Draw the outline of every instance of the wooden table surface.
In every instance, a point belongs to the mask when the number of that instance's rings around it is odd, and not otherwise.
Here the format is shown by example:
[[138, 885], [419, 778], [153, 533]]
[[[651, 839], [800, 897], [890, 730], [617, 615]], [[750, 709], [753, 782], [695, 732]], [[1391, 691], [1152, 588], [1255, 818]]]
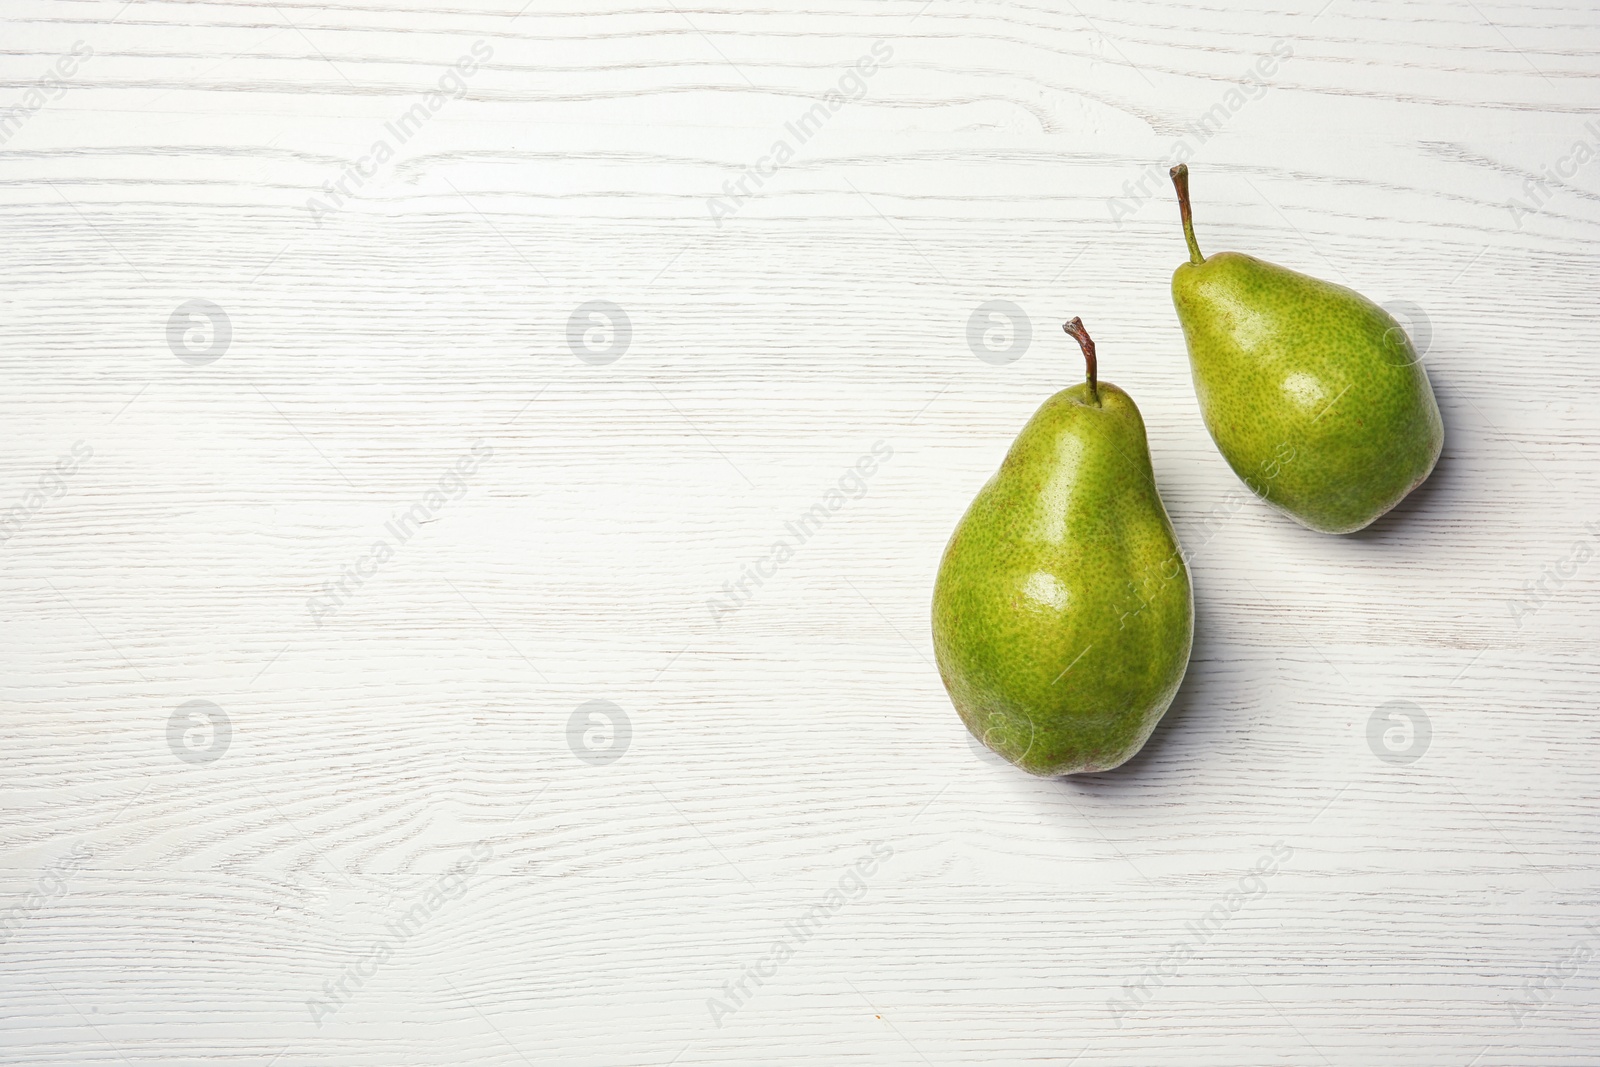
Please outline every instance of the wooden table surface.
[[[1163, 1064], [1517, 1067], [1600, 1064], [1599, 410], [1600, 10], [1581, 1], [1250, 4], [888, 0], [760, 10], [679, 0], [659, 4], [6, 0], [0, 82], [0, 576], [6, 600], [0, 1061], [33, 1065]], [[1142, 406], [1160, 488], [1193, 564], [1198, 636], [1184, 689], [1145, 752], [1115, 773], [1035, 781], [970, 743], [933, 669], [927, 614], [937, 558], [959, 515], [1038, 403], [1082, 374], [1060, 321], [1076, 314], [1097, 337], [1102, 371]], [[1443, 459], [1427, 485], [1362, 535], [1318, 536], [1247, 500], [1202, 428], [1167, 285], [1184, 252], [1165, 169], [1190, 158], [1200, 239], [1350, 285], [1395, 310], [1421, 347], [1447, 426]]]

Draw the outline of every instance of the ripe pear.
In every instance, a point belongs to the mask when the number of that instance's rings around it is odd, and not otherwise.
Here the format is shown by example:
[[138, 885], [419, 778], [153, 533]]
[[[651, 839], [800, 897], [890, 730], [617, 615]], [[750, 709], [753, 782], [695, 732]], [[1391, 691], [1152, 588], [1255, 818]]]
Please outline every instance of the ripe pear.
[[1202, 257], [1194, 235], [1185, 164], [1171, 169], [1190, 258], [1173, 274], [1172, 295], [1187, 344], [1193, 380], [1205, 425], [1228, 464], [1254, 493], [1312, 530], [1338, 534], [1359, 531], [1387, 512], [1431, 474], [1443, 446], [1443, 423], [1428, 377], [1405, 331], [1386, 310], [1352, 290], [1233, 251]]
[[1154, 481], [1143, 420], [1133, 400], [1114, 384], [1098, 382], [1094, 344], [1077, 318], [1064, 328], [1080, 342], [1087, 366], [1087, 381], [1048, 398], [1019, 433], [998, 471], [982, 488], [957, 526], [945, 550], [936, 581], [932, 610], [933, 643], [942, 679], [958, 713], [973, 735], [1010, 762], [1037, 776], [1105, 771], [1127, 761], [1143, 746], [1179, 689], [1189, 659], [1193, 632], [1192, 591], [1186, 564]]

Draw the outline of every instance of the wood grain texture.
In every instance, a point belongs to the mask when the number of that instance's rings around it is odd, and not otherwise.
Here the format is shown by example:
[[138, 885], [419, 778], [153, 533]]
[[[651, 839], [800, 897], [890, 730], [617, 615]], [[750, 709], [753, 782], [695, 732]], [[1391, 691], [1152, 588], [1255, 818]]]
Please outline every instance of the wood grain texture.
[[[15, 1064], [503, 1065], [1155, 1063], [1590, 1067], [1600, 1046], [1599, 770], [1600, 476], [1598, 469], [1600, 161], [1576, 162], [1575, 143], [1600, 147], [1600, 15], [1583, 3], [1067, 3], [912, 0], [816, 7], [363, 4], [9, 0], [0, 52], [0, 107], [18, 106], [82, 42], [75, 70], [0, 136], [0, 405], [8, 440], [0, 455], [0, 587], [6, 591], [0, 1058]], [[1079, 313], [1095, 332], [1103, 371], [1142, 406], [1163, 496], [1194, 562], [1196, 652], [1179, 699], [1145, 752], [1118, 772], [1060, 783], [1031, 780], [970, 745], [933, 670], [926, 617], [936, 559], [962, 510], [1035, 406], [1079, 373], [1059, 322]], [[1166, 285], [1183, 252], [1164, 167], [1187, 145], [1204, 248], [1240, 248], [1409, 306], [1447, 425], [1445, 455], [1430, 482], [1367, 533], [1329, 539], [1245, 502], [1200, 422]], [[708, 607], [881, 442], [893, 455], [733, 612]], [[1002, 366], [975, 358], [968, 318], [991, 299], [1018, 304], [1034, 331], [1024, 356]], [[625, 308], [632, 340], [614, 363], [578, 359], [568, 318], [591, 300]], [[623, 709], [632, 732], [620, 759], [591, 763], [573, 712], [598, 699]], [[1432, 729], [1413, 763], [1381, 760], [1368, 722], [1395, 700]], [[178, 359], [216, 335], [168, 330], [187, 301], [220, 307], [232, 339], [214, 362]], [[198, 699], [222, 709], [232, 733], [215, 760], [191, 762], [218, 734], [169, 735], [174, 711]], [[853, 98], [803, 140], [788, 129], [840, 86]], [[878, 42], [892, 54], [856, 88], [847, 71]], [[794, 157], [771, 173], [745, 177], [783, 139]]]

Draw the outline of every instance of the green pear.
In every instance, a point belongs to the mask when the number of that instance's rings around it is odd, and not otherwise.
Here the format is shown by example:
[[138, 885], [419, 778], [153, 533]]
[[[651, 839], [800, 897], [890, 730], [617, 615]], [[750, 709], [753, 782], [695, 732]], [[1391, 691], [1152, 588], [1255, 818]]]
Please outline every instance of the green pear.
[[1094, 344], [1076, 318], [1065, 327], [1083, 348], [1088, 380], [1049, 397], [1020, 432], [996, 474], [985, 484], [959, 522], [945, 550], [935, 585], [932, 610], [933, 643], [941, 675], [955, 708], [972, 734], [1008, 761], [1040, 777], [1100, 771], [1119, 766], [1142, 747], [1177, 693], [1189, 660], [1193, 628], [1192, 592], [1185, 561], [1155, 484], [1143, 421], [1132, 399], [1115, 385], [1097, 381]]
[[1224, 459], [1255, 494], [1312, 530], [1340, 534], [1361, 530], [1391, 509], [1431, 474], [1444, 443], [1441, 416], [1426, 373], [1406, 333], [1387, 311], [1354, 291], [1233, 251], [1202, 257], [1194, 235], [1185, 164], [1171, 168], [1190, 257], [1173, 275], [1172, 295], [1187, 344], [1193, 380], [1205, 424]]

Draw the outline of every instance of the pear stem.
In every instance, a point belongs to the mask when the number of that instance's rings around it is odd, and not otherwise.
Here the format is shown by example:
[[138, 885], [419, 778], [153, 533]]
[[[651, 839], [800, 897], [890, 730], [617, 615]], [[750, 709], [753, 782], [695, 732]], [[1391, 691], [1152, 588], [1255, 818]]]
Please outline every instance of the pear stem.
[[1188, 182], [1188, 169], [1186, 164], [1181, 163], [1170, 169], [1170, 175], [1176, 190], [1184, 234], [1190, 253], [1190, 264], [1199, 265], [1205, 261], [1199, 249], [1193, 228], [1191, 206]]
[[1080, 317], [1074, 317], [1071, 321], [1063, 325], [1063, 329], [1079, 343], [1085, 359], [1087, 370], [1087, 381], [1091, 398], [1096, 407], [1100, 406], [1100, 401], [1097, 384], [1097, 364], [1095, 344], [1084, 326]]

